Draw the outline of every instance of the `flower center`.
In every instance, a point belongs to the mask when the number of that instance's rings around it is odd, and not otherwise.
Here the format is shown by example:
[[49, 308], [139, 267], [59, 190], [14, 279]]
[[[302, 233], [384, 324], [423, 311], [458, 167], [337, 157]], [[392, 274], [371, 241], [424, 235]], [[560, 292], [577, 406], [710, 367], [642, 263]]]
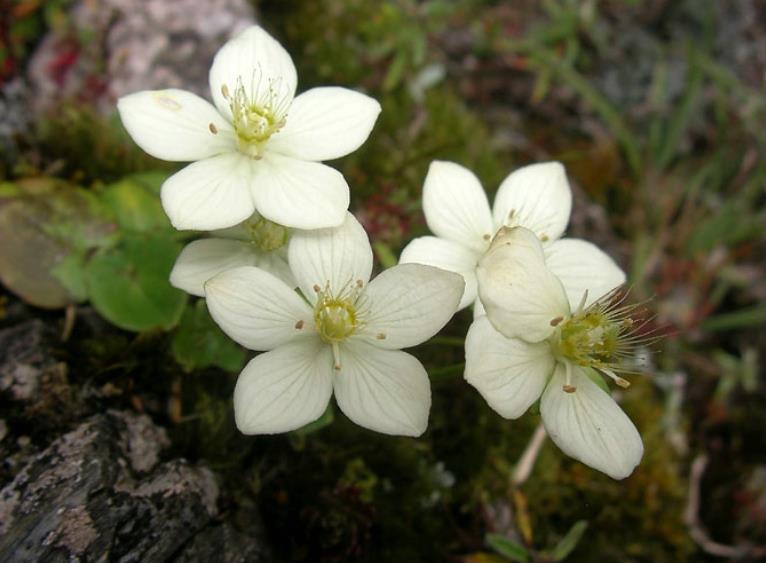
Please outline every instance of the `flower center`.
[[329, 343], [335, 343], [344, 340], [354, 332], [358, 324], [357, 314], [354, 305], [345, 299], [322, 299], [316, 304], [314, 315], [315, 323], [318, 331], [322, 339]]
[[586, 367], [598, 367], [609, 364], [614, 357], [618, 345], [621, 328], [619, 324], [605, 317], [600, 311], [590, 309], [573, 315], [559, 324], [556, 334], [557, 338], [553, 342], [554, 349], [560, 357], [568, 359], [578, 365]]
[[252, 243], [260, 250], [267, 252], [273, 251], [283, 247], [288, 241], [290, 233], [286, 227], [270, 221], [260, 216], [257, 221], [248, 221], [245, 226], [250, 234]]
[[240, 78], [232, 96], [225, 84], [222, 88], [222, 93], [225, 99], [229, 102], [232, 115], [232, 121], [236, 136], [239, 151], [255, 160], [262, 157], [264, 147], [269, 138], [286, 124], [286, 108], [281, 106], [273, 88], [269, 85], [264, 95], [257, 95], [258, 87], [251, 88], [255, 93], [249, 96]]
[[334, 365], [334, 369], [341, 370], [340, 348], [339, 344], [353, 334], [363, 324], [361, 320], [366, 313], [364, 305], [364, 298], [360, 294], [364, 284], [363, 280], [359, 279], [354, 283], [348, 283], [337, 295], [333, 295], [328, 282], [324, 290], [317, 284], [313, 288], [317, 295], [317, 299], [314, 309], [314, 320], [317, 331], [321, 339], [332, 346]]
[[[621, 295], [619, 290], [615, 290], [584, 309], [587, 292], [575, 313], [565, 319], [560, 317], [551, 320], [551, 325], [555, 326], [556, 330], [549, 339], [554, 356], [571, 364], [594, 369], [610, 378], [618, 385], [625, 388], [631, 384], [616, 372], [636, 373], [626, 362], [632, 359], [634, 349], [641, 344], [647, 344], [656, 339], [651, 337], [637, 335], [636, 332], [643, 324], [637, 327], [631, 315], [638, 307], [633, 305], [622, 306], [625, 295]], [[568, 380], [565, 391], [574, 392]]]

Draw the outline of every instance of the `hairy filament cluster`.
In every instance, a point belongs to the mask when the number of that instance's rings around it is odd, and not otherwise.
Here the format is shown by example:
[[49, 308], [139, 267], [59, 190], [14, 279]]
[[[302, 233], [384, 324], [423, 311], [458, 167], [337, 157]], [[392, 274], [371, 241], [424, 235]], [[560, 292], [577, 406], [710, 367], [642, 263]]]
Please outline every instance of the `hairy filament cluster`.
[[252, 74], [249, 94], [240, 77], [232, 95], [226, 84], [221, 88], [222, 94], [229, 103], [239, 151], [248, 156], [255, 159], [261, 158], [264, 146], [270, 137], [285, 125], [287, 110], [289, 106], [278, 93], [277, 84], [272, 84], [271, 80], [263, 89], [262, 74], [256, 69]]
[[339, 371], [341, 368], [339, 343], [345, 340], [357, 331], [363, 324], [362, 319], [366, 310], [363, 300], [360, 295], [364, 282], [360, 279], [353, 283], [347, 283], [337, 295], [333, 295], [328, 283], [323, 290], [319, 285], [314, 285], [314, 290], [317, 294], [317, 299], [314, 309], [314, 319], [316, 328], [322, 340], [332, 345], [334, 360], [334, 368]]
[[[576, 311], [566, 319], [560, 318], [552, 319], [551, 324], [557, 327], [550, 340], [554, 355], [566, 362], [568, 369], [571, 364], [594, 369], [610, 378], [618, 385], [625, 389], [631, 384], [617, 373], [637, 373], [632, 365], [636, 348], [656, 342], [656, 337], [643, 334], [642, 330], [651, 319], [647, 319], [637, 322], [634, 318], [636, 312], [641, 308], [642, 304], [624, 304], [628, 293], [617, 288], [586, 308], [587, 291]], [[575, 388], [567, 389], [565, 384], [565, 391], [573, 392]]]

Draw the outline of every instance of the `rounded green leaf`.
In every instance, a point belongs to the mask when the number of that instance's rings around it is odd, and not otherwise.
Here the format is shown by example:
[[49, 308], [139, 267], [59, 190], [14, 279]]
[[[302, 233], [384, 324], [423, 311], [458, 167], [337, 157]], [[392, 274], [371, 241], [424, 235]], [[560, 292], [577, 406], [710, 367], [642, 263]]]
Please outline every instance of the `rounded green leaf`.
[[169, 234], [144, 236], [138, 235], [126, 236], [120, 245], [95, 255], [86, 266], [86, 282], [91, 303], [100, 314], [117, 326], [126, 330], [141, 331], [172, 328], [179, 321], [187, 299], [186, 294], [170, 285], [169, 276], [172, 266], [180, 250], [180, 245], [171, 239]]
[[109, 213], [92, 193], [61, 181], [49, 178], [37, 178], [18, 181], [13, 190], [6, 185], [0, 200], [0, 280], [10, 290], [30, 304], [45, 308], [58, 308], [86, 299], [78, 272], [88, 252], [114, 244], [116, 240], [116, 228]]
[[200, 300], [193, 305], [186, 308], [171, 342], [171, 350], [176, 360], [185, 371], [189, 372], [211, 366], [216, 366], [230, 372], [238, 372], [242, 367], [245, 357], [244, 349], [227, 337], [211, 318], [207, 310], [204, 300]]
[[171, 225], [162, 208], [160, 200], [153, 187], [154, 177], [129, 177], [106, 187], [103, 193], [104, 200], [114, 213], [117, 222], [122, 230], [135, 232], [153, 232], [171, 230]]

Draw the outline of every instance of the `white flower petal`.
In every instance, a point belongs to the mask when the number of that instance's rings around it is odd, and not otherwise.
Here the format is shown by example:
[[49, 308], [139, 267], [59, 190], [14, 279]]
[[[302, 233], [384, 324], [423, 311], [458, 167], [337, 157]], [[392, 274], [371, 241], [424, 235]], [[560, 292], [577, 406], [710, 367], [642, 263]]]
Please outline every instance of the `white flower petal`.
[[461, 309], [476, 301], [477, 291], [477, 286], [475, 270], [480, 254], [456, 242], [431, 236], [424, 236], [412, 240], [403, 250], [400, 257], [400, 263], [416, 263], [433, 266], [462, 275], [466, 284], [465, 289], [458, 308]]
[[571, 213], [572, 199], [571, 191], [563, 165], [557, 162], [549, 162], [526, 166], [512, 173], [503, 181], [496, 195], [493, 211], [494, 223], [498, 228], [503, 225], [527, 227], [543, 240], [554, 240], [560, 237], [566, 228]]
[[332, 391], [332, 358], [330, 348], [318, 339], [303, 338], [296, 341], [285, 344], [272, 351], [259, 355], [249, 362], [238, 378], [234, 393], [234, 410], [237, 427], [245, 434], [270, 434], [290, 431], [301, 427], [319, 418], [327, 407]]
[[307, 91], [296, 97], [291, 106], [285, 126], [268, 140], [268, 150], [303, 160], [316, 161], [330, 160], [347, 155], [361, 146], [368, 137], [381, 110], [380, 104], [373, 98], [346, 88], [336, 87], [319, 87]]
[[293, 234], [288, 247], [288, 260], [299, 287], [307, 299], [314, 303], [316, 299], [315, 285], [324, 290], [328, 285], [332, 295], [337, 296], [345, 289], [349, 289], [360, 280], [364, 286], [368, 282], [372, 269], [373, 255], [367, 235], [363, 228], [351, 213], [347, 213], [345, 221], [339, 227], [312, 231], [298, 231]]
[[287, 284], [291, 288], [297, 288], [297, 283], [287, 260], [287, 248], [286, 246], [276, 250], [268, 252], [260, 252], [256, 254], [256, 261], [254, 265], [263, 270], [270, 273]]
[[430, 230], [439, 237], [458, 242], [481, 253], [488, 247], [490, 239], [494, 231], [488, 200], [486, 195], [477, 177], [468, 169], [455, 163], [440, 161], [433, 161], [430, 166], [423, 186], [423, 210]]
[[170, 177], [162, 184], [161, 195], [162, 205], [174, 227], [178, 229], [211, 230], [232, 226], [248, 218], [254, 212], [254, 205], [249, 189], [251, 172], [249, 159], [237, 153], [226, 153], [214, 157], [192, 163]]
[[154, 157], [169, 161], [193, 161], [207, 158], [222, 153], [236, 150], [232, 127], [209, 102], [190, 92], [174, 89], [152, 91], [142, 91], [122, 97], [116, 103], [123, 125], [135, 142], [145, 151]]
[[427, 340], [437, 333], [455, 313], [465, 285], [460, 274], [421, 264], [400, 264], [384, 271], [370, 282], [360, 299], [367, 312], [363, 319], [363, 326], [358, 335], [366, 339], [371, 339], [379, 348], [396, 349], [414, 346]]
[[187, 244], [177, 258], [170, 276], [170, 283], [174, 286], [196, 296], [205, 297], [204, 283], [217, 274], [240, 266], [255, 266], [272, 274], [291, 287], [296, 287], [294, 278], [287, 262], [286, 248], [268, 252], [258, 250], [252, 243], [239, 240], [218, 238], [203, 238]]
[[586, 307], [605, 295], [610, 291], [624, 284], [626, 280], [625, 274], [615, 262], [605, 253], [593, 244], [580, 239], [560, 239], [544, 248], [546, 263], [548, 267], [560, 280], [567, 294], [572, 310], [578, 306], [586, 290], [588, 291], [588, 297], [585, 303]]
[[477, 298], [474, 303], [473, 308], [473, 319], [476, 320], [482, 317], [482, 316], [486, 316], [486, 311], [480, 299]]
[[466, 356], [465, 379], [478, 390], [490, 406], [503, 417], [513, 419], [520, 417], [533, 403], [539, 399], [554, 369], [555, 361], [551, 353], [549, 344], [545, 342], [531, 344], [515, 338], [511, 339], [505, 337], [494, 328], [486, 317], [481, 317], [472, 323], [467, 335], [465, 345]]
[[426, 430], [431, 401], [430, 385], [427, 374], [421, 363], [414, 357], [402, 351], [383, 350], [359, 341], [342, 343], [340, 353], [341, 367], [334, 376], [334, 390], [338, 405], [345, 415], [358, 425], [386, 434], [412, 436], [420, 436]]
[[490, 321], [504, 336], [521, 338], [528, 342], [538, 342], [544, 340], [555, 330], [550, 321], [559, 317], [566, 317], [570, 312], [568, 300], [560, 281], [546, 268], [541, 244], [533, 232], [522, 227], [502, 228], [495, 238], [490, 249], [480, 261], [477, 269], [478, 289], [480, 298]]
[[561, 388], [565, 383], [565, 365], [558, 364], [551, 380], [542, 397], [541, 412], [544, 425], [553, 442], [566, 454], [616, 479], [622, 479], [630, 475], [642, 458], [643, 446], [641, 438], [634, 425], [613, 399], [597, 385], [578, 367], [574, 366], [571, 383], [577, 390], [569, 394]]
[[194, 241], [186, 245], [177, 258], [170, 276], [170, 283], [174, 286], [194, 295], [201, 297], [205, 296], [204, 283], [219, 273], [241, 266], [254, 266], [256, 262], [255, 246], [242, 241], [226, 239], [209, 238]]
[[254, 267], [240, 267], [220, 273], [205, 284], [205, 293], [210, 314], [223, 331], [235, 341], [252, 350], [270, 350], [295, 338], [308, 334], [315, 334], [313, 312], [301, 297], [283, 282], [269, 273]]
[[242, 32], [223, 46], [216, 55], [210, 70], [209, 79], [212, 96], [216, 106], [222, 114], [231, 117], [230, 105], [222, 93], [223, 85], [227, 88], [230, 96], [234, 94], [240, 84], [244, 88], [248, 99], [262, 106], [268, 104], [287, 109], [294, 96], [297, 83], [297, 76], [295, 67], [290, 56], [278, 42], [259, 26], [252, 26]]
[[253, 165], [254, 174], [251, 185], [252, 196], [259, 213], [266, 218], [281, 225], [301, 229], [316, 229], [337, 226], [343, 222], [349, 203], [349, 187], [341, 173], [324, 164], [299, 160], [274, 153], [268, 153]]

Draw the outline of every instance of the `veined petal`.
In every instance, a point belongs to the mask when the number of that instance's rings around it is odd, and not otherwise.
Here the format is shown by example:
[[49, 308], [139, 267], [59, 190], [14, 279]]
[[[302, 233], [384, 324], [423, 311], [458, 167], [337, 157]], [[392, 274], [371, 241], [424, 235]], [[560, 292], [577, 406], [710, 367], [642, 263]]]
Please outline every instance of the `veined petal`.
[[643, 448], [641, 437], [633, 424], [612, 398], [597, 385], [578, 366], [573, 366], [571, 383], [576, 389], [573, 393], [565, 392], [562, 388], [566, 381], [566, 366], [559, 362], [542, 398], [541, 412], [544, 425], [553, 442], [566, 454], [616, 479], [622, 479], [630, 475], [642, 458]]
[[222, 153], [236, 150], [232, 127], [211, 104], [193, 93], [177, 89], [142, 91], [121, 97], [116, 103], [123, 125], [133, 139], [144, 151], [157, 158], [169, 161], [193, 161], [207, 158]]
[[426, 371], [418, 360], [405, 352], [380, 349], [357, 340], [341, 343], [341, 369], [336, 371], [333, 384], [338, 405], [345, 415], [358, 425], [382, 433], [394, 435], [419, 436], [426, 430], [431, 401], [430, 385]]
[[400, 264], [384, 271], [370, 282], [360, 299], [367, 310], [359, 336], [374, 342], [376, 346], [388, 349], [397, 349], [414, 346], [427, 340], [439, 331], [455, 313], [465, 285], [460, 274], [421, 264]]
[[476, 301], [477, 291], [477, 284], [475, 271], [480, 254], [476, 251], [453, 241], [431, 236], [424, 236], [412, 240], [403, 250], [400, 257], [400, 263], [415, 263], [433, 266], [462, 275], [466, 285], [458, 309], [466, 307]]
[[256, 162], [253, 168], [255, 172], [251, 185], [252, 196], [259, 213], [266, 218], [281, 225], [301, 229], [316, 229], [337, 226], [343, 222], [349, 203], [349, 187], [341, 173], [333, 168], [320, 163], [299, 160], [267, 151], [262, 160]]
[[219, 274], [208, 281], [205, 285], [205, 292], [208, 308], [212, 317], [225, 333], [237, 342], [252, 350], [270, 350], [298, 337], [315, 332], [312, 311], [296, 292], [271, 274], [255, 267], [239, 267]]
[[481, 317], [472, 323], [467, 335], [465, 345], [466, 356], [465, 379], [480, 392], [491, 408], [505, 418], [514, 419], [520, 417], [533, 403], [539, 399], [554, 369], [555, 362], [547, 342], [535, 343], [531, 344], [519, 339], [505, 337], [495, 329], [486, 317]]
[[293, 234], [288, 247], [288, 260], [299, 287], [307, 299], [314, 303], [317, 297], [316, 286], [324, 291], [328, 287], [333, 296], [338, 296], [344, 290], [349, 289], [360, 280], [362, 286], [366, 285], [371, 275], [373, 258], [371, 247], [366, 233], [363, 228], [351, 213], [347, 213], [345, 220], [339, 227], [312, 231], [298, 231]]
[[482, 253], [488, 246], [494, 230], [487, 197], [477, 177], [468, 169], [455, 163], [440, 161], [433, 161], [430, 166], [423, 186], [423, 210], [430, 230], [439, 237], [454, 241]]
[[381, 110], [380, 104], [373, 98], [346, 88], [336, 87], [319, 87], [307, 91], [296, 97], [291, 106], [285, 126], [268, 141], [269, 150], [303, 160], [316, 161], [330, 160], [347, 155], [361, 146], [368, 137]]
[[270, 434], [290, 431], [301, 427], [319, 418], [327, 407], [332, 391], [332, 358], [330, 348], [318, 339], [303, 338], [283, 345], [272, 351], [259, 355], [249, 362], [238, 378], [234, 393], [234, 410], [237, 427], [245, 434]]
[[538, 342], [547, 338], [556, 329], [550, 322], [559, 317], [565, 317], [571, 312], [564, 289], [556, 276], [549, 271], [545, 264], [542, 246], [533, 232], [522, 227], [502, 228], [495, 238], [490, 249], [480, 261], [477, 270], [479, 296], [489, 319], [496, 329], [509, 338], [521, 338], [529, 342]]
[[231, 96], [241, 84], [244, 89], [248, 99], [261, 106], [268, 106], [272, 109], [286, 110], [292, 101], [297, 85], [297, 73], [291, 57], [278, 42], [259, 26], [253, 26], [245, 30], [222, 46], [216, 55], [210, 70], [209, 78], [211, 91], [214, 102], [219, 111], [230, 119], [231, 115], [230, 105], [222, 92], [224, 85]]
[[554, 240], [560, 237], [566, 228], [571, 213], [572, 199], [571, 191], [563, 165], [557, 162], [549, 162], [526, 166], [512, 173], [503, 181], [496, 195], [493, 211], [494, 224], [498, 227], [505, 225], [527, 227], [543, 240]]
[[170, 283], [174, 286], [196, 296], [205, 297], [204, 283], [219, 273], [241, 266], [256, 266], [256, 252], [254, 246], [245, 242], [228, 239], [208, 238], [194, 241], [186, 245], [177, 258], [170, 276]]
[[544, 248], [546, 265], [559, 279], [564, 287], [572, 309], [576, 308], [581, 301], [586, 290], [589, 292], [585, 304], [585, 308], [605, 295], [610, 291], [625, 283], [626, 277], [621, 268], [605, 253], [593, 244], [579, 239], [568, 239], [564, 238], [556, 241]]
[[225, 153], [214, 157], [192, 163], [170, 177], [162, 184], [161, 195], [162, 205], [171, 222], [176, 229], [213, 230], [232, 226], [242, 221], [251, 215], [255, 208], [249, 190], [251, 171], [249, 159], [237, 153]]
[[273, 275], [281, 280], [291, 288], [297, 288], [297, 283], [287, 260], [287, 247], [268, 252], [260, 252], [256, 254], [256, 261], [254, 265], [263, 270]]
[[170, 284], [195, 296], [205, 297], [204, 283], [219, 273], [242, 266], [255, 266], [270, 273], [292, 287], [297, 286], [287, 261], [286, 248], [268, 252], [258, 250], [253, 244], [239, 240], [219, 238], [203, 238], [187, 244], [177, 258], [170, 276]]

